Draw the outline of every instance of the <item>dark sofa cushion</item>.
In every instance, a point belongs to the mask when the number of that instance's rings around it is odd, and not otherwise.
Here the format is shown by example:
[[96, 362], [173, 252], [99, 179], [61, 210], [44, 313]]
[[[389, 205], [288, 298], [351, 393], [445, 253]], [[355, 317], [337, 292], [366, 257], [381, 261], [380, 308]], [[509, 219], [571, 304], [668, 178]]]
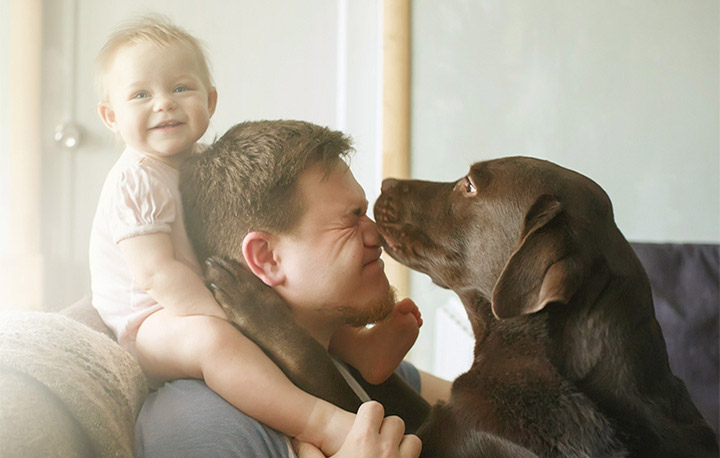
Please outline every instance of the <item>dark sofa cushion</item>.
[[720, 316], [720, 245], [632, 243], [632, 245], [645, 268], [651, 282], [655, 311], [666, 341], [670, 365], [675, 375], [684, 381], [697, 407], [717, 434], [720, 414], [719, 390], [720, 386], [719, 320]]

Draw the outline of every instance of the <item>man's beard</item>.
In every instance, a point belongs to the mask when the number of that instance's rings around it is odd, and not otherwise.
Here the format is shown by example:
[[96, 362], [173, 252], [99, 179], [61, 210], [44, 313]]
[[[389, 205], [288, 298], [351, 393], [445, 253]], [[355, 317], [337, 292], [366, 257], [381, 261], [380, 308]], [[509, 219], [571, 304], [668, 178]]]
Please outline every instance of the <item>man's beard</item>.
[[397, 293], [394, 287], [390, 286], [382, 297], [372, 303], [359, 307], [340, 307], [340, 311], [347, 325], [357, 327], [378, 322], [389, 316], [393, 309], [396, 302]]

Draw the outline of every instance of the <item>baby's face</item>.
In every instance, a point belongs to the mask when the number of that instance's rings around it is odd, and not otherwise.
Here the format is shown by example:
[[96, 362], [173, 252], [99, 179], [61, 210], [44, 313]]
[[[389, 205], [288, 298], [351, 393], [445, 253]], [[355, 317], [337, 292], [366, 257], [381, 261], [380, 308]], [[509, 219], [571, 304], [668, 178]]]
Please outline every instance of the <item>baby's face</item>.
[[215, 108], [217, 92], [202, 79], [198, 58], [191, 50], [180, 45], [172, 45], [160, 47], [147, 44], [125, 46], [120, 49], [107, 69], [104, 80], [108, 95], [106, 101], [100, 104], [99, 113], [107, 127], [120, 135], [128, 146], [141, 153], [178, 167], [192, 151], [195, 144], [205, 132]]

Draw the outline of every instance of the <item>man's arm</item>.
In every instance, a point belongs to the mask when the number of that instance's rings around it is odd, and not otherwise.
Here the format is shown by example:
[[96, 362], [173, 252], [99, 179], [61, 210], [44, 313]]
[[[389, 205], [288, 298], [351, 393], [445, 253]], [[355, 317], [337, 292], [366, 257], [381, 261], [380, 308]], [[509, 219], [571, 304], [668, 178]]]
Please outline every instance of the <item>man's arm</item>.
[[431, 405], [433, 405], [439, 401], [449, 401], [452, 382], [446, 380], [421, 370], [418, 370], [420, 376], [421, 386], [421, 396]]

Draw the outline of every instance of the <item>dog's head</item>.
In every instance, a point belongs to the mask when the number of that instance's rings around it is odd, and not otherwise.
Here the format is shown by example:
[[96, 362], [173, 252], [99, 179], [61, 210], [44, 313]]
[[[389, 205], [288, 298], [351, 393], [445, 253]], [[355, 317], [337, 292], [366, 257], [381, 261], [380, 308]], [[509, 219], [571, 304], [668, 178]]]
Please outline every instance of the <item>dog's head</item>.
[[374, 208], [375, 217], [387, 251], [394, 258], [412, 268], [428, 274], [436, 284], [462, 294], [469, 291], [478, 292], [492, 303], [493, 312], [499, 319], [536, 312], [553, 302], [569, 302], [603, 250], [613, 250], [619, 242], [627, 245], [615, 226], [610, 200], [602, 189], [587, 177], [543, 160], [521, 157], [511, 157], [473, 164], [467, 175], [452, 183], [386, 180]]

